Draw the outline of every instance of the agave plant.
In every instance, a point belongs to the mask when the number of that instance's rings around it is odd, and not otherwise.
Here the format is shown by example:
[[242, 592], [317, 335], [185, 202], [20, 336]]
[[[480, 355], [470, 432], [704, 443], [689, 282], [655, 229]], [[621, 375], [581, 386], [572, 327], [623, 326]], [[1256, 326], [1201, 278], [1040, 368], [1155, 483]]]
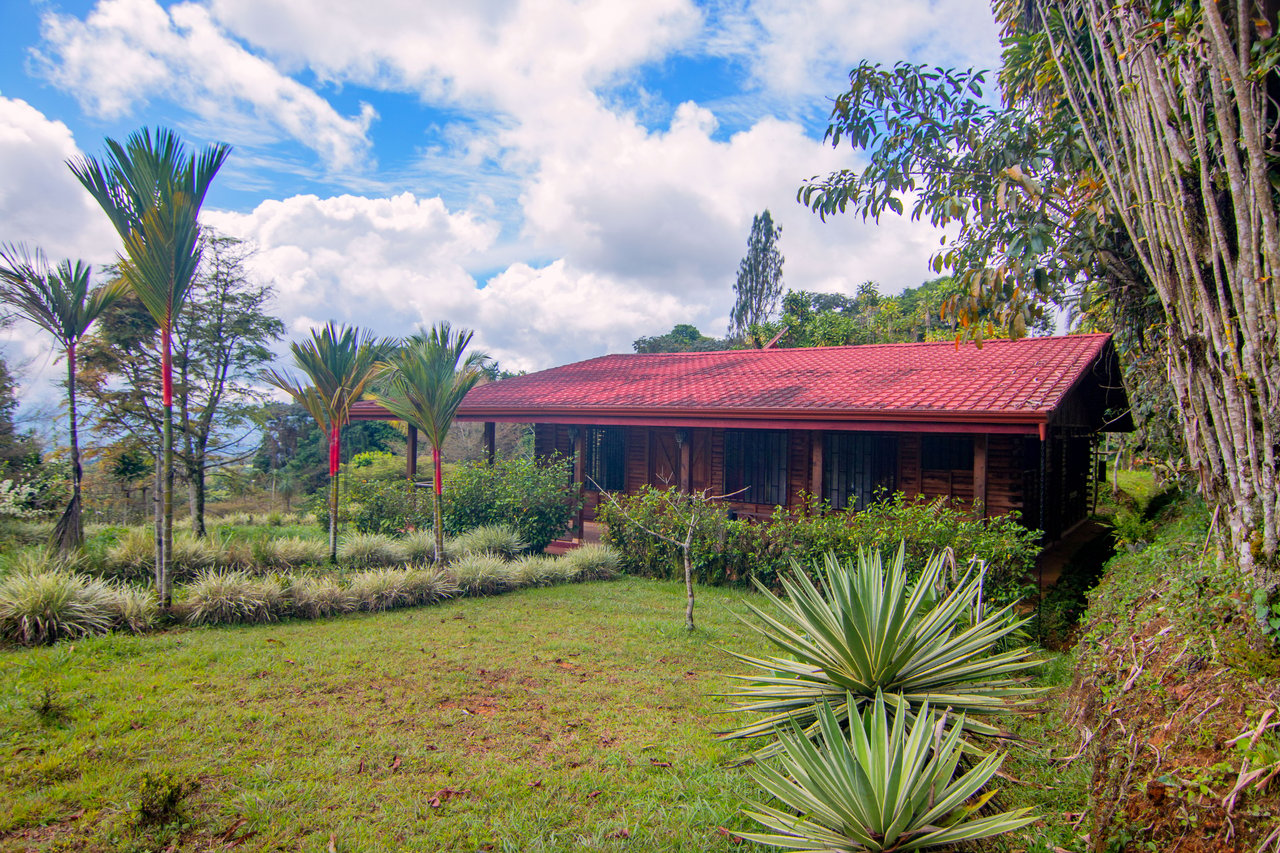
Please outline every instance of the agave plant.
[[[750, 774], [765, 789], [793, 811], [753, 803], [746, 813], [772, 832], [741, 834], [744, 838], [785, 849], [807, 851], [856, 851], [905, 853], [989, 837], [1024, 827], [1039, 818], [1028, 809], [978, 816], [994, 792], [973, 799], [997, 772], [1005, 756], [989, 754], [957, 778], [956, 772], [962, 753], [963, 715], [947, 730], [943, 719], [933, 724], [928, 703], [922, 704], [910, 727], [906, 710], [899, 707], [890, 725], [884, 695], [878, 692], [846, 734], [841, 721], [829, 703], [823, 701], [817, 709], [818, 742], [796, 725], [781, 735], [782, 754], [776, 767], [763, 763]], [[845, 705], [854, 705], [855, 697], [846, 696]]]
[[[722, 737], [749, 738], [773, 735], [778, 726], [794, 721], [812, 736], [818, 728], [817, 708], [826, 701], [840, 720], [882, 691], [894, 703], [904, 703], [909, 711], [927, 704], [966, 715], [966, 729], [980, 735], [999, 735], [999, 730], [979, 717], [1029, 710], [1038, 690], [1027, 687], [1020, 676], [1041, 665], [1029, 648], [1002, 648], [1002, 642], [1027, 622], [1014, 617], [1012, 606], [985, 614], [979, 605], [982, 572], [969, 569], [946, 594], [938, 596], [944, 563], [940, 555], [930, 559], [913, 586], [909, 588], [903, 547], [885, 569], [879, 553], [859, 551], [857, 564], [843, 564], [830, 554], [821, 568], [815, 566], [817, 586], [794, 561], [790, 575], [780, 578], [789, 600], [783, 601], [756, 582], [779, 616], [748, 606], [765, 624], [755, 627], [786, 655], [766, 658], [734, 655], [762, 673], [735, 677], [749, 683], [731, 695], [740, 702], [731, 710], [764, 715]], [[777, 753], [777, 744], [762, 751], [761, 756]]]

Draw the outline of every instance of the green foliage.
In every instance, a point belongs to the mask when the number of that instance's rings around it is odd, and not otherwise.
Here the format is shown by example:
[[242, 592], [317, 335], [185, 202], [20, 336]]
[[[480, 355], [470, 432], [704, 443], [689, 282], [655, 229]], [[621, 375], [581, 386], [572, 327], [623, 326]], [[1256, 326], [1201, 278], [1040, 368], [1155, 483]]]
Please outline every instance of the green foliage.
[[108, 632], [114, 622], [113, 590], [104, 582], [51, 568], [41, 571], [14, 573], [0, 580], [0, 637], [28, 646], [50, 644], [60, 639], [75, 638]]
[[999, 731], [983, 719], [1027, 709], [1031, 692], [1018, 680], [1041, 664], [1028, 649], [1009, 644], [1013, 634], [1025, 623], [1014, 616], [1012, 604], [994, 612], [983, 609], [983, 572], [969, 569], [948, 588], [944, 560], [936, 555], [923, 567], [913, 587], [909, 586], [903, 547], [886, 568], [878, 552], [859, 552], [856, 564], [828, 555], [823, 566], [813, 566], [817, 586], [797, 563], [781, 580], [787, 599], [781, 599], [759, 586], [771, 606], [768, 611], [748, 605], [764, 624], [756, 628], [783, 654], [763, 658], [734, 654], [761, 673], [740, 678], [748, 683], [733, 694], [737, 702], [733, 712], [763, 715], [725, 735], [736, 739], [771, 735], [780, 724], [795, 723], [812, 737], [818, 730], [817, 707], [827, 701], [842, 721], [882, 690], [910, 709], [919, 709], [927, 703], [968, 715], [967, 729], [978, 734], [993, 735]]
[[359, 608], [368, 611], [383, 611], [407, 606], [414, 602], [415, 594], [409, 584], [405, 571], [392, 569], [376, 569], [356, 573], [350, 577], [350, 590]]
[[526, 554], [517, 558], [509, 567], [515, 584], [520, 587], [530, 587], [547, 586], [568, 580], [566, 569], [567, 565], [562, 559], [539, 554]]
[[488, 554], [504, 560], [512, 560], [527, 548], [526, 543], [522, 541], [517, 530], [507, 524], [489, 524], [473, 528], [458, 534], [453, 540], [452, 551], [459, 556], [467, 556]]
[[328, 550], [326, 544], [320, 540], [299, 536], [266, 538], [254, 544], [253, 553], [256, 570], [294, 570], [304, 566], [320, 564], [328, 557]]
[[484, 525], [507, 524], [513, 526], [532, 551], [540, 551], [565, 533], [576, 509], [576, 489], [570, 484], [570, 460], [537, 461], [527, 458], [496, 459], [492, 466], [482, 462], [459, 466], [444, 491], [442, 513], [445, 533], [456, 534]]
[[762, 804], [747, 813], [772, 831], [768, 833], [743, 833], [744, 838], [785, 849], [809, 851], [909, 851], [946, 847], [1011, 831], [1039, 820], [1028, 808], [993, 814], [983, 812], [993, 793], [977, 796], [999, 770], [1004, 756], [989, 754], [957, 776], [963, 753], [964, 716], [945, 729], [941, 720], [935, 727], [928, 703], [913, 716], [899, 704], [890, 723], [885, 697], [878, 690], [846, 735], [837, 716], [825, 701], [818, 710], [818, 744], [795, 728], [781, 733], [782, 754], [777, 767], [763, 763], [751, 772], [754, 779], [790, 809], [786, 811]]
[[[1013, 515], [978, 519], [947, 500], [906, 497], [899, 492], [859, 512], [853, 509], [834, 511], [824, 504], [811, 502], [806, 512], [795, 517], [780, 507], [772, 518], [758, 522], [729, 518], [722, 503], [700, 508], [691, 554], [696, 582], [708, 584], [745, 584], [757, 580], [772, 588], [793, 559], [805, 565], [821, 560], [828, 551], [840, 559], [854, 559], [860, 549], [882, 550], [905, 542], [910, 565], [922, 565], [931, 554], [950, 548], [961, 565], [975, 558], [987, 563], [986, 600], [1001, 605], [1019, 600], [1024, 592], [1024, 578], [1038, 555], [1037, 532], [1024, 529]], [[684, 576], [679, 548], [645, 533], [641, 526], [683, 540], [688, 513], [673, 511], [666, 492], [645, 486], [635, 496], [617, 496], [618, 506], [604, 502], [596, 512], [607, 527], [607, 540], [620, 552], [624, 571], [642, 576], [678, 579]], [[676, 501], [706, 501], [698, 496], [677, 496]]]
[[179, 822], [183, 819], [183, 803], [188, 797], [199, 789], [199, 782], [183, 779], [168, 771], [148, 772], [143, 774], [139, 784], [137, 804], [135, 810], [135, 821], [140, 826], [165, 826]]
[[704, 336], [695, 326], [688, 324], [677, 324], [666, 334], [655, 336], [643, 336], [633, 342], [634, 352], [641, 353], [699, 352], [731, 349], [731, 341]]
[[325, 618], [353, 611], [358, 607], [356, 594], [338, 579], [331, 576], [303, 576], [291, 579], [286, 592], [294, 614], [307, 619]]
[[396, 534], [419, 529], [431, 529], [431, 509], [429, 497], [414, 490], [402, 476], [398, 479], [382, 479], [364, 476], [361, 470], [353, 470], [345, 479], [339, 506], [339, 520], [348, 522], [360, 533]]
[[729, 333], [731, 337], [741, 338], [754, 326], [766, 321], [776, 308], [782, 289], [782, 270], [785, 259], [776, 246], [783, 230], [774, 223], [770, 213], [767, 209], [761, 214], [754, 216], [749, 238], [747, 255], [741, 260], [737, 277], [734, 285], [735, 303], [731, 311]]

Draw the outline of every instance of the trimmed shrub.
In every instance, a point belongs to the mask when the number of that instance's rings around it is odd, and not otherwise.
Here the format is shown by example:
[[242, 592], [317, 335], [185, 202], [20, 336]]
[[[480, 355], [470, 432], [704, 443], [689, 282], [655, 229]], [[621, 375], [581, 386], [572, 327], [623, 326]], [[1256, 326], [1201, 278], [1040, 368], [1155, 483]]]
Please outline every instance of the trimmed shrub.
[[382, 611], [406, 606], [414, 603], [416, 593], [410, 584], [405, 570], [385, 569], [364, 571], [354, 574], [350, 580], [350, 590], [356, 601], [359, 609], [369, 611]]
[[481, 596], [498, 594], [514, 588], [517, 584], [517, 577], [512, 565], [502, 559], [489, 554], [475, 554], [459, 558], [450, 565], [450, 569], [461, 592], [466, 595]]
[[13, 574], [0, 581], [0, 636], [28, 646], [52, 643], [62, 638], [75, 638], [108, 632], [113, 622], [111, 607], [112, 591], [105, 583], [79, 575], [53, 570], [30, 573]]
[[980, 519], [947, 499], [928, 499], [895, 494], [861, 511], [831, 509], [825, 504], [812, 500], [801, 514], [779, 506], [771, 518], [761, 521], [728, 518], [728, 506], [693, 496], [645, 487], [635, 496], [617, 496], [619, 506], [602, 502], [597, 516], [607, 527], [606, 541], [620, 552], [623, 569], [630, 574], [676, 580], [683, 579], [683, 565], [680, 549], [641, 530], [640, 525], [683, 540], [692, 503], [700, 504], [691, 553], [695, 580], [700, 583], [742, 585], [756, 580], [774, 589], [792, 559], [809, 566], [831, 553], [841, 560], [856, 559], [859, 549], [895, 549], [905, 540], [908, 560], [911, 566], [923, 565], [930, 555], [951, 547], [961, 567], [973, 557], [987, 562], [987, 601], [998, 605], [1018, 600], [1025, 593], [1025, 578], [1039, 553], [1038, 532], [1022, 527], [1016, 514]]
[[255, 577], [242, 570], [220, 571], [209, 570], [200, 574], [195, 581], [186, 587], [182, 606], [187, 624], [198, 625], [229, 624], [250, 624], [274, 621], [285, 608], [287, 601], [282, 585], [278, 579], [271, 577]]
[[337, 579], [331, 576], [315, 577], [303, 576], [292, 578], [286, 591], [286, 595], [295, 614], [301, 617], [310, 619], [328, 617], [357, 610], [358, 604], [356, 595]]
[[505, 524], [515, 527], [519, 537], [531, 550], [539, 551], [564, 534], [578, 506], [575, 486], [571, 484], [569, 460], [558, 459], [548, 462], [522, 458], [496, 460], [493, 465], [481, 462], [460, 466], [445, 480], [442, 513], [446, 533], [457, 534], [485, 525]]
[[459, 534], [452, 541], [453, 553], [464, 556], [484, 554], [489, 554], [507, 560], [513, 559], [528, 547], [520, 538], [518, 531], [508, 525], [496, 524], [477, 527]]
[[386, 535], [375, 533], [352, 533], [344, 536], [338, 545], [338, 557], [341, 562], [357, 567], [381, 566], [404, 562], [406, 558], [405, 552], [398, 542]]
[[617, 551], [607, 545], [599, 544], [587, 544], [569, 551], [558, 559], [566, 567], [566, 573], [571, 571], [575, 579], [581, 581], [615, 579], [621, 572], [621, 558]]

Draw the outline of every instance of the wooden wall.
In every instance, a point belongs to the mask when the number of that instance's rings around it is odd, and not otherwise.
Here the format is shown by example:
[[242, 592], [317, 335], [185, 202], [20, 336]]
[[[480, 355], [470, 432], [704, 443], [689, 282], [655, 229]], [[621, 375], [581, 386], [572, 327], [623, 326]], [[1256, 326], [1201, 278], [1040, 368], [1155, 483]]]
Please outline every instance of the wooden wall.
[[[1081, 435], [1050, 436], [1044, 494], [1046, 515], [1041, 516], [1041, 442], [1034, 436], [992, 434], [987, 437], [986, 466], [986, 515], [1001, 515], [1017, 510], [1027, 526], [1043, 526], [1052, 540], [1087, 514], [1092, 463], [1090, 437]], [[898, 439], [896, 488], [906, 494], [950, 498], [969, 505], [975, 494], [973, 469], [929, 470], [922, 467], [921, 434], [901, 434]], [[675, 428], [625, 427], [626, 491], [632, 494], [645, 484], [661, 486], [675, 441]], [[725, 493], [725, 430], [721, 428], [688, 429], [691, 488], [716, 495]], [[822, 442], [822, 431], [788, 430], [788, 505], [798, 507], [800, 494], [816, 492], [822, 485], [814, 479], [822, 475], [813, 462], [814, 444]], [[567, 425], [536, 424], [535, 429], [535, 452], [540, 455], [573, 453]], [[741, 515], [765, 517], [772, 514], [774, 506], [730, 501]], [[597, 495], [587, 491], [585, 517], [593, 518]]]

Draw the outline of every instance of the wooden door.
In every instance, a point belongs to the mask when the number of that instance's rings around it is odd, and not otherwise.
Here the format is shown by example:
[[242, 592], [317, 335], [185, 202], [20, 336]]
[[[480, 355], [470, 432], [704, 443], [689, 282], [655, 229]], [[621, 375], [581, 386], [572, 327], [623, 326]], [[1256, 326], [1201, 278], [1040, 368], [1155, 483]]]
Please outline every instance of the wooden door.
[[649, 437], [650, 458], [648, 483], [656, 488], [679, 487], [679, 449], [674, 430], [651, 430]]

